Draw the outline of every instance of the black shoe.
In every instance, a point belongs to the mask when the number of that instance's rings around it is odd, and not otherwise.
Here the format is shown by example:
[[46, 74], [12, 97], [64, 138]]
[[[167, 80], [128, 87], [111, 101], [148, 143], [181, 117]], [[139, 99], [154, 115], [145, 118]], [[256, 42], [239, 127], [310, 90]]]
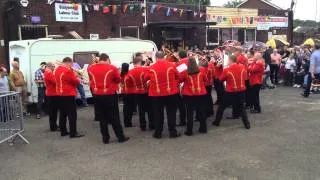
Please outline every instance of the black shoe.
[[119, 143], [123, 143], [129, 140], [131, 138], [127, 137], [125, 137], [123, 138], [118, 140]]
[[141, 131], [145, 132], [146, 131], [146, 127], [141, 127], [141, 129], [140, 127]]
[[175, 126], [182, 127], [187, 125], [184, 123], [180, 123]]
[[125, 125], [125, 128], [130, 128], [135, 127], [135, 125], [134, 127], [131, 123], [131, 125]]
[[153, 138], [157, 139], [161, 139], [162, 137], [162, 135], [159, 135], [153, 134]]
[[105, 144], [109, 144], [109, 138], [103, 138], [103, 143]]
[[250, 110], [250, 113], [255, 114], [261, 113], [261, 111], [257, 110]]
[[69, 132], [61, 132], [61, 136], [63, 137], [69, 135]]
[[194, 134], [192, 132], [186, 131], [184, 134], [187, 136], [192, 136]]
[[227, 119], [234, 120], [235, 119], [239, 119], [241, 117], [235, 117], [231, 116], [233, 117], [227, 117]]
[[303, 93], [301, 93], [301, 97], [302, 96], [306, 98], [310, 97], [309, 96]]
[[179, 133], [174, 134], [170, 135], [170, 138], [177, 138], [181, 136], [181, 134]]
[[244, 122], [244, 125], [246, 129], [250, 129], [251, 127], [249, 121], [245, 121], [247, 122]]
[[201, 120], [196, 119], [193, 121], [198, 122]]
[[216, 122], [218, 121], [213, 121], [212, 125], [214, 126], [218, 126], [216, 127], [220, 126], [220, 123]]
[[206, 134], [207, 132], [207, 130], [202, 130], [200, 128], [198, 132], [202, 134]]
[[80, 138], [85, 136], [80, 134], [76, 134], [74, 135], [70, 135], [70, 138]]

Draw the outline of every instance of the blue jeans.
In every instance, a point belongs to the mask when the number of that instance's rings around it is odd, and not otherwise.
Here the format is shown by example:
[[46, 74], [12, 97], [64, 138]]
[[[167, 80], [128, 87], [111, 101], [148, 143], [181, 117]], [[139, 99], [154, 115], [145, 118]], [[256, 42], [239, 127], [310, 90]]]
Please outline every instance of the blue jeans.
[[87, 101], [86, 100], [84, 88], [82, 84], [79, 84], [77, 87], [77, 89], [80, 95], [82, 101], [82, 105], [87, 105]]

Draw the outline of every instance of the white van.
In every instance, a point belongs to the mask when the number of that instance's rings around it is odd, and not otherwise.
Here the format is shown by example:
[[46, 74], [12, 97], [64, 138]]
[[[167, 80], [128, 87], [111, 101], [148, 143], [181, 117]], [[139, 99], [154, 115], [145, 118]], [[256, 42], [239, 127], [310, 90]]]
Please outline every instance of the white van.
[[[79, 64], [83, 67], [85, 64], [83, 58], [86, 53], [87, 52], [95, 54], [101, 53], [105, 53], [109, 55], [112, 64], [118, 67], [120, 67], [122, 63], [130, 63], [134, 54], [137, 52], [152, 52], [154, 59], [155, 52], [157, 51], [157, 47], [154, 42], [146, 40], [113, 38], [104, 40], [70, 39], [51, 39], [47, 38], [43, 39], [33, 40], [11, 41], [9, 44], [9, 49], [10, 61], [12, 61], [14, 57], [18, 57], [20, 60], [20, 66], [21, 70], [24, 74], [27, 84], [28, 92], [32, 92], [28, 99], [30, 103], [37, 103], [37, 86], [34, 82], [34, 73], [39, 67], [41, 62], [46, 61], [52, 61], [61, 60], [65, 57], [78, 58], [82, 59]], [[92, 97], [88, 86], [85, 86], [86, 97]], [[88, 59], [89, 64], [92, 59]]]

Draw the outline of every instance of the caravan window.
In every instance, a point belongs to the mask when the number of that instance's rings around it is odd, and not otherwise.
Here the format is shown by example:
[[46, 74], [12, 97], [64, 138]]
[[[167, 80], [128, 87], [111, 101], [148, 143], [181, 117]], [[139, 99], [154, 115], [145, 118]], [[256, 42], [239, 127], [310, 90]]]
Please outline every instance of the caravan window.
[[99, 52], [93, 51], [89, 52], [75, 52], [73, 56], [73, 60], [79, 64], [82, 69], [85, 64], [91, 64], [92, 59], [92, 55], [98, 56], [99, 54]]

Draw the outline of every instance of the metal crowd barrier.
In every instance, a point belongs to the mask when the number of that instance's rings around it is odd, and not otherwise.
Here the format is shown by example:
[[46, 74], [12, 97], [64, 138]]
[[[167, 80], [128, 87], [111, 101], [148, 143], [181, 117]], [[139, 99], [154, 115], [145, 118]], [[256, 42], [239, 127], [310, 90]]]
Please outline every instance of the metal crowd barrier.
[[19, 137], [26, 143], [29, 144], [29, 141], [24, 137], [20, 134], [24, 131], [23, 111], [21, 97], [18, 92], [6, 92], [4, 93], [0, 93], [0, 144], [8, 141], [9, 142], [13, 143], [16, 138]]

